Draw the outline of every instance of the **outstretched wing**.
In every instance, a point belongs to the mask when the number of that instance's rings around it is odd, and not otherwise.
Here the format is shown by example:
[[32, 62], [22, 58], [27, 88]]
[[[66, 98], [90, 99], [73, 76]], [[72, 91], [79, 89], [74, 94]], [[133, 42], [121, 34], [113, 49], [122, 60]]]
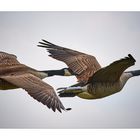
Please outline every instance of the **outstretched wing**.
[[125, 70], [129, 67], [135, 64], [136, 61], [130, 53], [128, 56], [129, 57], [126, 57], [117, 61], [113, 62], [113, 63], [106, 67], [101, 69], [95, 73], [91, 79], [94, 83], [94, 81], [97, 82], [114, 82], [118, 80], [119, 80], [120, 77]]
[[49, 107], [47, 108], [52, 108], [53, 111], [57, 110], [56, 109], [61, 112], [61, 109], [65, 110], [65, 108], [59, 99], [54, 90], [51, 86], [44, 82], [40, 79], [29, 73], [24, 73], [26, 74], [19, 74], [7, 76], [0, 77], [1, 78], [18, 87], [22, 88], [26, 90], [30, 96], [31, 96], [35, 99], [47, 106]]
[[37, 46], [47, 48], [48, 52], [49, 52], [51, 57], [56, 59], [62, 61], [67, 64], [68, 67], [75, 73], [77, 78], [79, 82], [87, 82], [92, 75], [98, 70], [101, 68], [100, 64], [98, 62], [95, 57], [90, 55], [73, 50], [66, 48], [58, 46], [49, 42], [45, 40], [41, 40], [44, 42], [40, 42], [38, 43], [42, 44]]
[[16, 56], [12, 54], [9, 54], [5, 52], [0, 52], [0, 66], [5, 65], [10, 65], [8, 66], [20, 64], [20, 62], [18, 61]]

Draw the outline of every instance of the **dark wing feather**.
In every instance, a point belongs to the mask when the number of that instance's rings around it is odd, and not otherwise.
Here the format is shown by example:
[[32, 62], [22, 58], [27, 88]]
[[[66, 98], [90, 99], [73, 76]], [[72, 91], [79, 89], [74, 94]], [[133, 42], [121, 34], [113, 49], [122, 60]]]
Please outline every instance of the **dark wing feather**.
[[0, 66], [5, 65], [7, 66], [8, 64], [8, 66], [20, 64], [20, 62], [18, 61], [16, 56], [12, 54], [9, 54], [4, 52], [0, 52]]
[[61, 109], [65, 110], [65, 108], [59, 99], [54, 90], [51, 86], [44, 82], [40, 79], [39, 78], [34, 76], [34, 75], [27, 73], [23, 74], [22, 74], [10, 76], [5, 76], [1, 77], [1, 78], [18, 87], [22, 88], [26, 90], [30, 96], [31, 96], [35, 99], [47, 106], [49, 107], [47, 108], [52, 108], [53, 111], [57, 110], [56, 109], [61, 112]]
[[94, 83], [94, 81], [97, 82], [114, 82], [118, 80], [119, 80], [120, 77], [125, 70], [129, 67], [135, 64], [136, 60], [132, 57], [133, 56], [129, 54], [128, 57], [126, 57], [117, 61], [113, 62], [113, 63], [106, 67], [101, 69], [95, 73], [91, 79]]
[[49, 56], [55, 59], [62, 61], [67, 64], [68, 67], [75, 73], [77, 78], [79, 82], [87, 82], [92, 75], [98, 70], [101, 68], [100, 64], [98, 62], [95, 57], [87, 54], [82, 53], [77, 51], [62, 47], [56, 45], [49, 42], [45, 40], [41, 40], [44, 42], [40, 42], [38, 43], [42, 44], [37, 46], [42, 47], [47, 48], [47, 49], [50, 54]]

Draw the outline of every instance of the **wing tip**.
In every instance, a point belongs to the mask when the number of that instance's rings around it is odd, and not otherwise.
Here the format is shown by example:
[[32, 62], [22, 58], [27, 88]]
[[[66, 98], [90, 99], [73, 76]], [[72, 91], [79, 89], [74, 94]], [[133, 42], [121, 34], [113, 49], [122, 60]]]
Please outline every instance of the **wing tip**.
[[62, 110], [67, 112], [68, 111], [72, 110], [72, 108], [65, 108], [63, 105], [56, 108], [61, 114], [62, 112]]
[[46, 46], [42, 45], [38, 45], [36, 46], [46, 48]]
[[45, 40], [46, 39], [41, 39], [42, 41], [37, 42], [40, 44], [36, 46], [46, 48], [51, 48], [55, 46], [56, 48], [56, 45], [50, 42]]
[[68, 111], [72, 110], [72, 108], [67, 108], [64, 110]]
[[136, 61], [132, 55], [130, 54], [128, 54], [128, 57], [134, 61], [135, 63]]
[[55, 112], [57, 109], [61, 114], [62, 112], [63, 111], [70, 111], [72, 109], [70, 108], [65, 108], [61, 102], [60, 100], [59, 100], [56, 105], [53, 105], [49, 107]]

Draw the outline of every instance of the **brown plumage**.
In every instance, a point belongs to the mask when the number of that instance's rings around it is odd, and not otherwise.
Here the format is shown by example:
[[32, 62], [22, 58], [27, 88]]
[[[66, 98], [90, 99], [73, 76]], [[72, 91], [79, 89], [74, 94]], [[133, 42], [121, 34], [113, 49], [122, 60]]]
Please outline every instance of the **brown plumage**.
[[133, 58], [131, 54], [129, 54], [128, 57], [126, 57], [122, 59], [118, 60], [103, 68], [96, 72], [92, 77], [92, 81], [97, 82], [112, 82], [112, 83], [117, 81], [121, 78], [120, 77], [125, 70], [129, 67], [135, 64], [136, 60]]
[[82, 98], [87, 99], [95, 99], [105, 97], [113, 94], [121, 90], [125, 84], [128, 79], [134, 76], [136, 76], [140, 75], [140, 74], [139, 70], [135, 71], [128, 72], [124, 72], [127, 68], [135, 64], [136, 60], [129, 53], [128, 57], [118, 60], [105, 67], [101, 67], [95, 57], [90, 55], [73, 50], [58, 46], [49, 42], [45, 40], [41, 40], [44, 42], [38, 42], [40, 43], [39, 47], [42, 47], [47, 48], [48, 52], [49, 52], [51, 57], [56, 59], [62, 61], [67, 64], [67, 65], [73, 72], [77, 78], [79, 83], [70, 87], [66, 88], [58, 88], [61, 89], [65, 89], [60, 91], [59, 90], [60, 96], [61, 97], [74, 97], [74, 95], [76, 95]]
[[37, 46], [47, 48], [48, 52], [49, 52], [51, 57], [56, 59], [62, 61], [67, 64], [67, 65], [75, 74], [78, 80], [78, 82], [84, 82], [86, 83], [91, 76], [102, 67], [100, 65], [98, 62], [95, 57], [90, 55], [73, 50], [66, 48], [55, 45], [45, 40], [42, 41], [44, 42], [40, 42], [38, 43], [42, 44]]
[[41, 80], [44, 77], [42, 77], [40, 72], [27, 66], [22, 64], [18, 61], [16, 56], [14, 55], [3, 52], [0, 52], [0, 89], [4, 90], [18, 88], [22, 88], [26, 90], [31, 97], [32, 95], [32, 97], [50, 108], [54, 111], [57, 109], [57, 110], [61, 112], [61, 108], [63, 110], [65, 110], [65, 108], [59, 99], [54, 90], [51, 86]]
[[67, 64], [67, 65], [75, 74], [78, 80], [78, 82], [83, 82], [87, 83], [89, 80], [93, 79], [97, 82], [98, 81], [111, 81], [113, 82], [119, 79], [122, 73], [129, 67], [133, 65], [134, 65], [135, 60], [129, 53], [128, 57], [126, 57], [120, 60], [118, 60], [110, 64], [109, 66], [102, 68], [101, 67], [99, 63], [94, 56], [93, 56], [80, 52], [59, 46], [51, 43], [45, 40], [41, 40], [44, 42], [40, 42], [38, 43], [42, 44], [37, 46], [46, 48], [50, 54], [49, 56], [55, 59], [62, 61]]

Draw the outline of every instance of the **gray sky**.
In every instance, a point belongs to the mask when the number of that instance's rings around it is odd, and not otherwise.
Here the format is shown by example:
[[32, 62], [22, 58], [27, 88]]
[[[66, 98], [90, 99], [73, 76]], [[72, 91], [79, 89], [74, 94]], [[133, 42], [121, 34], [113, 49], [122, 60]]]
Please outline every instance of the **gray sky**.
[[[63, 63], [48, 57], [45, 49], [36, 46], [42, 38], [59, 45], [87, 53], [96, 56], [99, 62], [103, 66], [105, 66], [116, 60], [126, 56], [130, 53], [134, 56], [137, 61], [135, 65], [128, 70], [140, 69], [140, 50], [139, 46], [140, 42], [140, 12], [0, 12], [0, 44], [1, 42], [0, 50], [17, 55], [19, 61], [29, 66], [39, 70], [50, 69], [59, 69], [67, 66]], [[136, 77], [129, 80], [121, 92], [105, 98], [96, 100], [85, 100], [77, 97], [73, 98], [60, 98], [65, 107], [71, 107], [72, 111], [60, 113], [58, 112], [55, 113], [29, 96], [25, 91], [21, 89], [2, 91], [0, 91], [0, 127], [3, 128], [139, 128], [140, 126], [140, 100], [139, 85], [140, 77]], [[72, 85], [76, 82], [76, 77], [60, 77], [56, 76], [54, 77], [47, 78], [43, 80], [50, 84], [55, 88]]]

